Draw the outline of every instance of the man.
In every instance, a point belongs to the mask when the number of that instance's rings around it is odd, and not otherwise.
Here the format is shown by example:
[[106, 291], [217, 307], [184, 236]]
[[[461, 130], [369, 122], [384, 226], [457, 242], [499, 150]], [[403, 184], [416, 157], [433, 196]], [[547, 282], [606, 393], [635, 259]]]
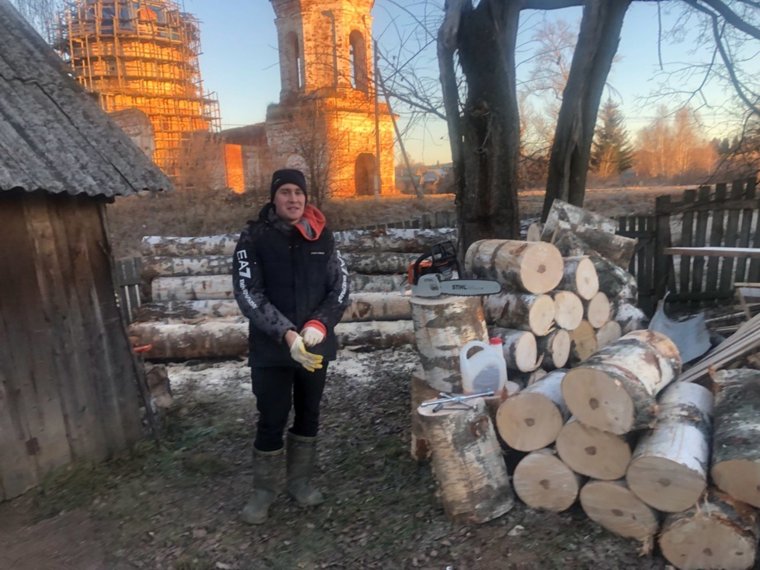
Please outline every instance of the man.
[[[250, 221], [240, 236], [233, 258], [234, 295], [243, 313], [249, 320], [249, 362], [259, 415], [253, 453], [253, 494], [243, 510], [241, 519], [250, 524], [262, 524], [267, 520], [269, 508], [276, 497], [282, 456], [286, 447], [287, 488], [291, 496], [302, 506], [319, 505], [324, 499], [311, 482], [316, 459], [316, 439], [319, 426], [319, 409], [325, 382], [328, 362], [336, 357], [337, 343], [333, 330], [348, 304], [348, 274], [322, 212], [307, 203], [307, 186], [303, 173], [292, 168], [273, 172], [269, 203], [264, 206], [256, 221]], [[286, 425], [291, 407], [294, 411], [294, 420], [284, 439]]]

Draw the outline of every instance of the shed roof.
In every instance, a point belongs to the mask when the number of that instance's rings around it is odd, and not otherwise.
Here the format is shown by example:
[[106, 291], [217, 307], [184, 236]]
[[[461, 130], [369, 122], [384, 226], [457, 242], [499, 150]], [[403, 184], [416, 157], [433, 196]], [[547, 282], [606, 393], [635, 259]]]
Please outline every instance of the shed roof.
[[101, 109], [93, 95], [87, 93], [68, 72], [65, 64], [7, 0], [0, 0], [0, 134], [0, 192], [12, 190], [38, 191], [111, 197], [132, 194], [140, 190], [170, 189], [171, 183], [161, 171]]

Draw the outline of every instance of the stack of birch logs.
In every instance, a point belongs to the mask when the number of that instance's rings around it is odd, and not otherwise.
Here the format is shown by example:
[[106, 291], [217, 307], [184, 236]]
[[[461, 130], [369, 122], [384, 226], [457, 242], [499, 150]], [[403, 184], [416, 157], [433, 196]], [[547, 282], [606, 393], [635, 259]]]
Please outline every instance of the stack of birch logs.
[[[198, 358], [238, 357], [247, 353], [247, 320], [243, 318], [233, 297], [231, 273], [233, 252], [238, 238], [237, 233], [202, 237], [177, 237], [147, 236], [142, 241], [144, 291], [148, 292], [151, 301], [142, 305], [128, 331], [133, 344], [151, 345], [153, 349], [144, 355], [148, 360], [184, 360]], [[442, 241], [455, 239], [455, 229], [445, 228], [434, 230], [392, 229], [335, 231], [336, 243], [350, 271], [351, 303], [336, 330], [341, 345], [383, 348], [414, 342], [408, 294], [404, 295], [408, 266], [433, 245]]]

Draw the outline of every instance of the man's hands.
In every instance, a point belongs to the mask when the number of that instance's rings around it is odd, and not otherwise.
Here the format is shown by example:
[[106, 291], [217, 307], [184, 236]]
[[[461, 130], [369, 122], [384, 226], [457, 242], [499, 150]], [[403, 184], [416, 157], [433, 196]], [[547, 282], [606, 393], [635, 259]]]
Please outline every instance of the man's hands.
[[311, 347], [321, 343], [325, 339], [326, 333], [326, 328], [319, 320], [311, 320], [306, 322], [300, 333], [306, 347]]
[[306, 351], [304, 339], [294, 331], [287, 331], [285, 338], [286, 342], [289, 344], [291, 357], [297, 362], [303, 366], [308, 372], [312, 372], [323, 367], [323, 356]]

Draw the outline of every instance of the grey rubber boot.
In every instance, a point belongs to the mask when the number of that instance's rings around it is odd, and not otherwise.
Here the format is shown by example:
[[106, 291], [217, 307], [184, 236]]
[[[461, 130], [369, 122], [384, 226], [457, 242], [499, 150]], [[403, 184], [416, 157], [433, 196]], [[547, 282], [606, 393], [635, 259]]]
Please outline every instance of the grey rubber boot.
[[269, 508], [276, 498], [279, 484], [282, 474], [282, 463], [283, 449], [267, 452], [254, 449], [253, 454], [253, 492], [249, 500], [244, 507], [241, 514], [241, 519], [248, 524], [257, 525], [266, 522], [269, 512]]
[[316, 462], [316, 437], [309, 437], [301, 436], [288, 432], [287, 437], [287, 486], [289, 494], [302, 506], [315, 506], [324, 502], [324, 498], [321, 492], [313, 486], [311, 482]]

